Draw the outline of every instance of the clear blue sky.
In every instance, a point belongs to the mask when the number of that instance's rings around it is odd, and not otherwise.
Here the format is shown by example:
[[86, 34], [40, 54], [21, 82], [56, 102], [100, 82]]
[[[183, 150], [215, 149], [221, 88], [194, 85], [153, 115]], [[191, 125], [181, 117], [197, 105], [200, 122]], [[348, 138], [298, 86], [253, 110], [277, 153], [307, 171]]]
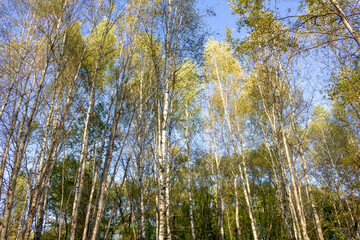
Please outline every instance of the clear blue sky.
[[237, 30], [236, 29], [236, 16], [232, 15], [230, 7], [227, 3], [227, 0], [199, 0], [199, 8], [202, 9], [210, 9], [217, 15], [215, 16], [207, 17], [206, 20], [208, 26], [212, 32], [213, 37], [217, 40], [219, 41], [223, 41], [226, 37], [225, 28], [227, 26], [231, 29]]

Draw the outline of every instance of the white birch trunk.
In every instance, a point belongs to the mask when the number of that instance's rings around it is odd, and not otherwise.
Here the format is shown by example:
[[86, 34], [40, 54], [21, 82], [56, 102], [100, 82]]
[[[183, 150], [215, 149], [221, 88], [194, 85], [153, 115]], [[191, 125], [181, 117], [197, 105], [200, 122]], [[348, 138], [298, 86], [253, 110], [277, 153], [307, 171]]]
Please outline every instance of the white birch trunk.
[[93, 175], [92, 188], [91, 186], [90, 196], [88, 202], [87, 210], [85, 220], [84, 227], [83, 231], [82, 240], [86, 240], [87, 236], [89, 222], [91, 210], [95, 189], [97, 183], [98, 177], [98, 173], [97, 154], [97, 148], [95, 147], [94, 161], [94, 165], [95, 169]]
[[[222, 240], [224, 240], [224, 231], [223, 220], [224, 214], [223, 203], [222, 188], [220, 176], [220, 160], [218, 156], [217, 146], [215, 133], [212, 118], [211, 121], [211, 128], [213, 141], [214, 147], [214, 155], [216, 166], [216, 178], [213, 179], [215, 185], [216, 183], [216, 186], [214, 186], [215, 194], [215, 202], [217, 206], [219, 204], [220, 212], [219, 226], [220, 238]], [[220, 205], [219, 202], [218, 196], [219, 194], [220, 200]]]
[[192, 192], [192, 175], [191, 166], [190, 147], [189, 133], [188, 118], [189, 120], [188, 107], [186, 102], [185, 113], [186, 120], [185, 133], [185, 137], [187, 148], [188, 171], [188, 184], [189, 204], [189, 212], [190, 224], [192, 240], [195, 240], [196, 235], [195, 234], [194, 222], [193, 211]]
[[224, 240], [225, 239], [224, 226], [224, 207], [225, 209], [224, 203], [224, 199], [222, 190], [223, 189], [219, 190], [220, 194], [220, 236], [221, 240]]
[[235, 201], [235, 219], [236, 223], [237, 239], [240, 240], [241, 240], [241, 230], [239, 216], [239, 202], [238, 197], [237, 184], [237, 180], [238, 176], [236, 175], [235, 174], [234, 181], [234, 185]]
[[166, 19], [165, 48], [165, 74], [163, 94], [161, 101], [162, 101], [163, 105], [160, 121], [159, 138], [159, 152], [158, 156], [159, 178], [160, 195], [159, 196], [159, 240], [165, 240], [166, 215], [167, 210], [166, 207], [166, 193], [167, 185], [166, 180], [167, 166], [166, 162], [167, 144], [167, 128], [169, 108], [170, 80], [170, 71], [169, 67], [170, 57], [170, 23], [170, 15], [172, 11], [171, 4], [172, 6], [172, 0], [167, 0], [166, 5], [165, 15]]
[[351, 35], [360, 47], [360, 37], [358, 32], [356, 32], [350, 23], [347, 19], [345, 14], [343, 10], [339, 4], [337, 0], [330, 0], [331, 4], [334, 6], [336, 11], [335, 11], [340, 18], [342, 22]]
[[228, 211], [226, 212], [227, 218], [228, 229], [230, 236], [230, 240], [233, 240], [233, 237], [231, 229], [230, 220], [229, 216]]
[[160, 146], [158, 158], [159, 174], [160, 191], [159, 202], [159, 240], [164, 240], [165, 238], [166, 215], [166, 190], [167, 186], [166, 181], [166, 165], [165, 161], [166, 153], [166, 134], [167, 130], [166, 130], [168, 110], [169, 104], [169, 79], [166, 79], [165, 86], [164, 99], [164, 103], [161, 121], [161, 127], [160, 132], [161, 130]]
[[45, 187], [45, 193], [42, 194], [42, 200], [40, 201], [41, 207], [40, 205], [40, 209], [37, 210], [37, 218], [35, 231], [35, 235], [34, 240], [40, 240], [42, 235], [42, 231], [44, 222], [44, 216], [46, 209], [47, 201], [49, 190], [49, 186], [50, 182], [47, 182], [46, 186]]

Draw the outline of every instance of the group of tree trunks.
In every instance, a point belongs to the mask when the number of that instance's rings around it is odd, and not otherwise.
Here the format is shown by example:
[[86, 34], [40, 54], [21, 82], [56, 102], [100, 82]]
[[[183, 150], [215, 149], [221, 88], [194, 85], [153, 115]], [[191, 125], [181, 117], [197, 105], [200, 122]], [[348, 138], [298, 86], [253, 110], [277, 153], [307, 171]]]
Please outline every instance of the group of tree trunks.
[[[204, 22], [211, 10], [199, 10], [196, 0], [152, 0], [106, 1], [54, 0], [20, 1], [10, 0], [0, 4], [0, 132], [0, 239], [142, 239], [238, 239], [360, 239], [360, 71], [359, 62], [360, 36], [360, 4], [354, 0], [302, 0], [294, 17], [277, 6], [283, 1], [257, 0], [230, 0], [229, 4], [238, 21], [239, 31], [246, 28], [247, 35], [238, 40], [229, 29], [225, 43], [210, 37]], [[327, 103], [323, 107], [318, 101], [320, 93], [327, 98]]]

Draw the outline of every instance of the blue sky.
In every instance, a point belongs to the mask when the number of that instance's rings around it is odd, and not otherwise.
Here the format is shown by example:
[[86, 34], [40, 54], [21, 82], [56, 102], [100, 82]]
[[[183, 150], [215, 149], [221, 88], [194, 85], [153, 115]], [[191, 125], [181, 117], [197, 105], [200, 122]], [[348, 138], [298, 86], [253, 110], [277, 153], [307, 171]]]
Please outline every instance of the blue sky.
[[215, 16], [207, 17], [206, 20], [208, 27], [210, 27], [211, 31], [213, 31], [213, 37], [217, 40], [222, 42], [225, 38], [225, 27], [227, 26], [231, 29], [237, 30], [236, 29], [236, 16], [231, 14], [231, 10], [229, 5], [228, 5], [226, 0], [199, 0], [199, 8], [202, 9], [210, 9], [217, 15]]
[[[210, 9], [217, 15], [212, 17], [207, 17], [206, 20], [208, 26], [211, 30], [213, 32], [213, 36], [216, 40], [220, 41], [224, 40], [226, 36], [225, 29], [227, 26], [233, 30], [233, 35], [240, 38], [246, 34], [245, 30], [238, 34], [236, 23], [237, 16], [233, 15], [229, 5], [228, 6], [227, 0], [199, 0], [198, 7], [202, 10], [206, 9]], [[278, 0], [276, 6], [279, 10], [282, 17], [291, 15], [295, 15], [297, 9], [299, 5], [299, 0]], [[269, 5], [268, 5], [271, 9], [275, 9], [274, 1], [270, 1]], [[292, 9], [289, 13], [288, 9]]]

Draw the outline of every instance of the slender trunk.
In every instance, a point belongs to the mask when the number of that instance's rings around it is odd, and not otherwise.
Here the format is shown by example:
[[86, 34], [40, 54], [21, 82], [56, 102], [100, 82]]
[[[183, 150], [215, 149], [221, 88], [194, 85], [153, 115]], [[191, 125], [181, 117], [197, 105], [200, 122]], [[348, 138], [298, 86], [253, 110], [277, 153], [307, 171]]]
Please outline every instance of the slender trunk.
[[10, 85], [3, 102], [2, 101], [2, 105], [0, 109], [0, 119], [1, 121], [1, 117], [9, 101], [10, 96], [11, 92], [14, 88], [15, 83], [17, 83], [19, 78], [18, 78], [15, 80], [14, 78]]
[[291, 151], [290, 151], [292, 163], [294, 174], [295, 180], [297, 184], [297, 190], [299, 198], [300, 209], [302, 209], [304, 217], [305, 217], [305, 210], [303, 202], [302, 191], [302, 186], [301, 181], [300, 181], [298, 172], [296, 168], [296, 161], [294, 153]]
[[[24, 218], [25, 218], [24, 214], [26, 209], [27, 209], [29, 194], [26, 194], [26, 195], [23, 206], [21, 212], [20, 216], [21, 216], [19, 225], [17, 229], [16, 237], [15, 238], [16, 240], [19, 239], [20, 235], [21, 234], [24, 222]], [[28, 191], [30, 188], [30, 186], [28, 186]]]
[[189, 116], [188, 115], [187, 103], [186, 102], [185, 113], [186, 120], [185, 133], [185, 139], [187, 147], [187, 151], [188, 169], [188, 184], [189, 204], [189, 213], [191, 232], [192, 240], [195, 240], [196, 237], [195, 232], [194, 223], [193, 210], [192, 191], [192, 175], [191, 166], [190, 147], [189, 131], [188, 128], [189, 128], [188, 123]]
[[292, 218], [294, 234], [295, 239], [302, 239], [298, 217], [297, 215], [295, 206], [293, 200], [293, 194], [291, 190], [285, 169], [283, 161], [283, 155], [282, 150], [280, 146], [280, 141], [279, 143], [277, 137], [276, 139], [277, 147], [280, 151], [279, 158], [280, 161], [279, 166], [281, 174], [281, 179], [283, 187], [283, 194], [285, 198], [286, 198], [290, 209], [290, 213]]
[[[156, 196], [155, 195], [156, 212], [156, 240], [160, 239], [159, 238], [159, 223], [160, 219], [159, 206], [158, 208], [159, 204], [159, 191], [157, 188], [158, 192], [157, 190], [155, 194]], [[157, 172], [157, 170], [155, 169], [155, 179], [156, 184], [158, 187], [159, 189], [159, 180]], [[154, 169], [155, 167], [156, 169], [156, 163], [155, 165], [154, 163]]]
[[59, 223], [58, 236], [58, 240], [61, 240], [62, 232], [62, 217], [63, 213], [62, 209], [63, 209], [64, 198], [64, 194], [65, 170], [65, 159], [66, 153], [64, 149], [64, 155], [62, 167], [62, 172], [61, 189], [61, 197], [60, 206]]
[[230, 236], [230, 240], [233, 240], [233, 237], [231, 229], [230, 220], [229, 216], [228, 211], [226, 213], [227, 217], [227, 221], [228, 229]]
[[224, 205], [223, 197], [220, 172], [220, 160], [218, 156], [218, 152], [217, 148], [215, 132], [212, 120], [211, 121], [211, 129], [214, 147], [214, 155], [216, 167], [216, 178], [213, 179], [215, 185], [216, 183], [216, 186], [214, 186], [215, 194], [214, 192], [215, 197], [215, 201], [216, 207], [219, 203], [218, 194], [220, 198], [220, 207], [219, 205], [220, 211], [219, 225], [220, 231], [219, 229], [220, 235], [220, 240], [224, 240], [224, 231], [223, 222], [224, 208], [223, 203]]
[[[154, 180], [156, 188], [155, 196], [156, 212], [156, 240], [160, 239], [159, 238], [159, 223], [160, 219], [159, 206], [159, 196], [160, 192], [159, 187], [160, 189], [160, 184], [158, 170], [158, 158], [160, 143], [160, 135], [158, 130], [158, 133], [155, 134], [154, 141], [155, 150], [154, 153], [154, 165], [153, 163], [154, 169]], [[158, 129], [160, 129], [160, 109], [158, 104]]]
[[[167, 161], [166, 159], [166, 220], [167, 236], [167, 240], [171, 240], [172, 239], [170, 223], [170, 218], [171, 220], [170, 213], [170, 206], [171, 208], [170, 199], [170, 181], [171, 167], [170, 169], [171, 154], [170, 149], [172, 128], [171, 119], [170, 119], [168, 139], [167, 142], [167, 147], [168, 151], [166, 157]], [[169, 114], [171, 114], [171, 106], [169, 103]]]
[[223, 240], [225, 239], [224, 226], [224, 200], [223, 193], [222, 189], [219, 189], [220, 195], [220, 239]]
[[168, 170], [166, 162], [167, 150], [167, 125], [169, 121], [170, 92], [170, 78], [171, 74], [170, 65], [172, 61], [170, 57], [171, 47], [171, 38], [172, 36], [170, 23], [172, 10], [172, 0], [167, 0], [163, 2], [165, 3], [164, 14], [166, 24], [165, 25], [165, 44], [164, 42], [165, 50], [165, 58], [163, 90], [163, 94], [160, 95], [162, 99], [158, 99], [162, 102], [162, 110], [159, 123], [160, 123], [159, 136], [159, 152], [158, 156], [159, 186], [159, 219], [159, 239], [157, 240], [162, 240], [166, 239], [165, 234], [166, 220], [167, 211], [166, 207], [167, 183], [167, 177], [166, 175]]
[[88, 229], [89, 222], [91, 210], [92, 203], [96, 185], [97, 184], [98, 172], [98, 161], [96, 161], [97, 159], [97, 148], [95, 147], [94, 161], [94, 165], [95, 169], [93, 175], [92, 188], [91, 186], [90, 196], [88, 202], [87, 210], [85, 220], [84, 227], [83, 231], [82, 240], [86, 240]]
[[238, 197], [237, 184], [237, 180], [238, 176], [236, 175], [234, 178], [234, 185], [235, 201], [235, 217], [236, 225], [237, 239], [240, 240], [241, 240], [241, 232], [239, 216], [239, 202]]
[[158, 156], [158, 161], [159, 161], [158, 165], [159, 169], [159, 182], [160, 186], [159, 205], [158, 210], [159, 208], [159, 240], [164, 240], [165, 238], [166, 213], [166, 175], [165, 177], [166, 171], [165, 167], [166, 165], [164, 160], [166, 148], [165, 145], [167, 144], [163, 141], [165, 141], [166, 129], [165, 122], [163, 122], [161, 132], [162, 132], [161, 137], [160, 143], [161, 147], [160, 152]]
[[[50, 141], [50, 146], [47, 152], [48, 155], [46, 159], [47, 160], [43, 159], [39, 162], [42, 162], [41, 167], [39, 165], [39, 170], [40, 172], [36, 181], [36, 184], [31, 197], [29, 209], [28, 217], [27, 221], [30, 222], [30, 227], [31, 229], [32, 220], [35, 216], [36, 211], [38, 215], [37, 219], [42, 221], [44, 211], [46, 211], [41, 209], [46, 206], [48, 190], [50, 182], [50, 178], [54, 168], [56, 162], [57, 156], [57, 149], [59, 146], [60, 151], [63, 145], [59, 145], [60, 143], [60, 137], [61, 131], [59, 131], [65, 122], [61, 121], [59, 125], [56, 119], [60, 116], [59, 110], [60, 106], [59, 105], [55, 112], [54, 117], [52, 125], [53, 132]], [[24, 231], [23, 238], [29, 238], [30, 231]], [[68, 100], [65, 105], [65, 110], [63, 114], [67, 115], [67, 104], [69, 104]], [[38, 228], [42, 231], [42, 224]], [[68, 93], [72, 93], [70, 88]], [[41, 235], [41, 231], [39, 234]]]
[[81, 200], [85, 174], [88, 151], [88, 146], [90, 130], [90, 124], [91, 116], [93, 112], [95, 101], [96, 78], [92, 79], [90, 96], [89, 101], [85, 123], [83, 136], [82, 141], [82, 146], [78, 175], [76, 182], [75, 193], [74, 201], [72, 211], [71, 227], [70, 234], [70, 240], [75, 240], [76, 238], [77, 219], [78, 217], [80, 202]]
[[189, 206], [190, 222], [191, 232], [192, 240], [195, 240], [196, 238], [194, 223], [193, 209], [193, 205], [191, 189], [191, 185], [190, 184], [189, 195]]
[[169, 99], [169, 77], [165, 81], [165, 86], [163, 100], [163, 108], [161, 116], [161, 129], [159, 129], [160, 141], [160, 145], [158, 157], [159, 175], [160, 190], [159, 203], [159, 240], [165, 240], [166, 212], [166, 190], [167, 186], [166, 181], [166, 161], [165, 163], [166, 155], [166, 138], [168, 117]]
[[[145, 228], [144, 197], [144, 185], [143, 181], [144, 169], [143, 163], [142, 148], [143, 141], [141, 135], [142, 134], [146, 134], [142, 131], [141, 131], [137, 134], [138, 136], [138, 146], [139, 144], [138, 151], [138, 168], [140, 191], [139, 199], [140, 203], [139, 214], [140, 212], [140, 240], [145, 240]], [[142, 113], [143, 109], [143, 78], [141, 75], [140, 80], [140, 91], [139, 98], [140, 102], [139, 111], [139, 119], [140, 127], [138, 127], [142, 130], [144, 129], [143, 124], [145, 125], [143, 122], [143, 117]]]
[[249, 216], [252, 230], [254, 240], [258, 240], [256, 228], [256, 223], [255, 219], [253, 215], [252, 204], [251, 206], [250, 198], [245, 182], [242, 166], [241, 164], [238, 165], [239, 169], [242, 186], [243, 191], [245, 199], [248, 209]]
[[[171, 218], [170, 213], [170, 179], [170, 173], [169, 173], [167, 174], [166, 175], [166, 220], [167, 236], [167, 240], [171, 240], [172, 238], [171, 234], [170, 219]], [[169, 170], [168, 166], [167, 169]], [[169, 153], [168, 154], [169, 156]]]
[[37, 220], [35, 229], [35, 233], [34, 240], [40, 240], [42, 235], [42, 231], [44, 222], [44, 215], [46, 208], [47, 201], [49, 189], [49, 183], [51, 182], [48, 182], [46, 187], [45, 188], [45, 192], [46, 193], [42, 194], [42, 201], [39, 202], [42, 203], [42, 204], [38, 210], [37, 215]]
[[[131, 217], [131, 221], [132, 235], [134, 237], [130, 238], [135, 240], [137, 239], [136, 230], [135, 232], [134, 216], [135, 216], [134, 211], [134, 204], [132, 200], [130, 203], [130, 210], [131, 214], [130, 215]], [[132, 199], [135, 199], [133, 198], [135, 197], [131, 196]]]
[[145, 240], [145, 222], [144, 205], [144, 192], [143, 194], [144, 189], [142, 184], [141, 183], [140, 194], [140, 232], [141, 240]]

